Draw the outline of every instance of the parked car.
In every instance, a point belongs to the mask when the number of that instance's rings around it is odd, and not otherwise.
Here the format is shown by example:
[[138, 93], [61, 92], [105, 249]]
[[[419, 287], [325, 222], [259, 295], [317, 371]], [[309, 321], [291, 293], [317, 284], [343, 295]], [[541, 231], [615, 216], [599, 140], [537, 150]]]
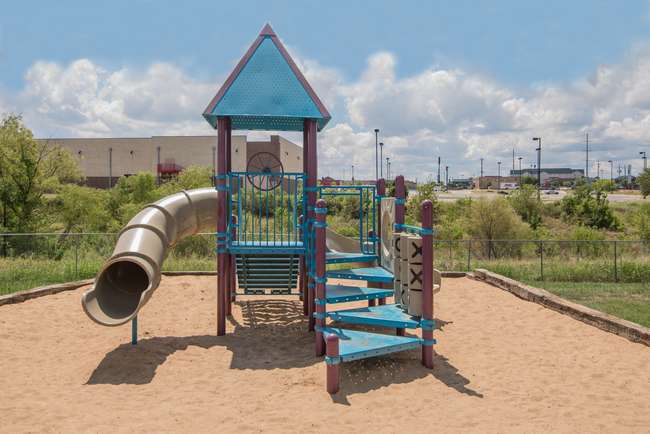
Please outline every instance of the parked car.
[[545, 191], [545, 194], [549, 195], [551, 194], [555, 194], [555, 195], [559, 194], [558, 191], [554, 190], [549, 190]]
[[505, 191], [498, 191], [498, 194], [508, 195], [509, 194]]

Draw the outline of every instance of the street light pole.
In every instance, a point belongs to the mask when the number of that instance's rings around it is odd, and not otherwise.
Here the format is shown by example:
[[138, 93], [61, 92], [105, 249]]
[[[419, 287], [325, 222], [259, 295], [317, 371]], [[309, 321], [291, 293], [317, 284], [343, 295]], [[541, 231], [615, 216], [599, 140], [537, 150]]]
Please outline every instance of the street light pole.
[[352, 185], [355, 185], [354, 178], [354, 166], [351, 166], [352, 170]]
[[378, 135], [379, 129], [375, 129], [376, 139], [376, 181], [378, 181], [378, 142]]
[[386, 158], [387, 162], [387, 171], [386, 180], [387, 182], [390, 178], [389, 167], [389, 157]]
[[613, 184], [613, 161], [611, 160], [607, 161], [610, 163], [610, 184]]
[[521, 190], [521, 165], [522, 157], [518, 157], [519, 163], [519, 187]]
[[500, 168], [501, 162], [498, 162], [498, 176], [497, 193], [500, 189]]
[[647, 167], [647, 162], [646, 153], [645, 151], [641, 151], [643, 152], [638, 153], [643, 155], [642, 159], [644, 160], [644, 172]]
[[380, 169], [379, 176], [382, 177], [383, 177], [383, 162], [382, 164], [383, 158], [383, 148], [384, 144], [382, 143], [378, 144], [380, 145]]
[[533, 141], [538, 141], [539, 147], [535, 150], [538, 151], [538, 162], [537, 166], [538, 172], [538, 200], [542, 199], [541, 198], [541, 157], [542, 139], [541, 137], [540, 137], [533, 138]]

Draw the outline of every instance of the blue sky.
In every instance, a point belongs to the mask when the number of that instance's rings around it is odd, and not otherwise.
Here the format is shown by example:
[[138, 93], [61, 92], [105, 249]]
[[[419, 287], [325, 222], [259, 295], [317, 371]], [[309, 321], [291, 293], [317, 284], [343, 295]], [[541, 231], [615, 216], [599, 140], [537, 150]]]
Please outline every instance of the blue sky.
[[[453, 177], [478, 175], [482, 157], [486, 173], [496, 173], [499, 160], [503, 171], [512, 169], [512, 150], [525, 167], [536, 162], [534, 137], [543, 137], [542, 166], [584, 168], [585, 134], [590, 134], [590, 173], [595, 174], [597, 161], [632, 165], [635, 174], [643, 167], [639, 151], [650, 151], [650, 1], [458, 1], [350, 2], [258, 1], [236, 2], [204, 1], [0, 1], [0, 112], [19, 112], [37, 137], [127, 137], [214, 134], [200, 114], [267, 21], [271, 24], [333, 116], [328, 128], [319, 135], [321, 175], [340, 177], [354, 164], [357, 177], [374, 177], [375, 127], [394, 171], [421, 180], [436, 172], [439, 155]], [[250, 132], [249, 137], [261, 139], [270, 133]], [[301, 135], [283, 133], [286, 137], [299, 143]], [[609, 178], [609, 163], [605, 163], [603, 175]]]

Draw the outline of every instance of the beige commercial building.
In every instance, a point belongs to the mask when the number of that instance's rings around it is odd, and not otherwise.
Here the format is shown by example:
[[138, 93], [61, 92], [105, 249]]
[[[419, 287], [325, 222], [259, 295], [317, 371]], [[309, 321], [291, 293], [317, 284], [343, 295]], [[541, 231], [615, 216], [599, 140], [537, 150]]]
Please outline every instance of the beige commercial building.
[[[183, 136], [138, 138], [50, 139], [50, 141], [69, 149], [71, 154], [83, 156], [82, 166], [87, 180], [85, 185], [97, 188], [108, 188], [115, 185], [119, 178], [142, 172], [151, 172], [162, 181], [193, 165], [214, 167], [218, 158], [216, 151], [217, 140], [216, 136]], [[279, 161], [283, 172], [303, 172], [302, 151], [301, 147], [275, 134], [268, 142], [248, 142], [246, 136], [232, 136], [232, 172], [258, 171], [259, 166]], [[252, 170], [248, 169], [250, 162]]]

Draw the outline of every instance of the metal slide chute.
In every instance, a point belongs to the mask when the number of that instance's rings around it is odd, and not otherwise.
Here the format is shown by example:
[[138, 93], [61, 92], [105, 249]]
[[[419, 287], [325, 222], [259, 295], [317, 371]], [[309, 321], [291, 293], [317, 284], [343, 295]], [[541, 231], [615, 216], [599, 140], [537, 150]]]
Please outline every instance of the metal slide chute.
[[226, 210], [218, 210], [217, 191], [212, 187], [179, 192], [146, 206], [134, 217], [120, 233], [112, 256], [99, 272], [91, 289], [82, 295], [82, 305], [85, 312], [93, 321], [106, 326], [119, 326], [131, 321], [150, 298], [160, 283], [162, 265], [170, 250], [183, 237], [205, 231], [216, 230], [218, 213]]

